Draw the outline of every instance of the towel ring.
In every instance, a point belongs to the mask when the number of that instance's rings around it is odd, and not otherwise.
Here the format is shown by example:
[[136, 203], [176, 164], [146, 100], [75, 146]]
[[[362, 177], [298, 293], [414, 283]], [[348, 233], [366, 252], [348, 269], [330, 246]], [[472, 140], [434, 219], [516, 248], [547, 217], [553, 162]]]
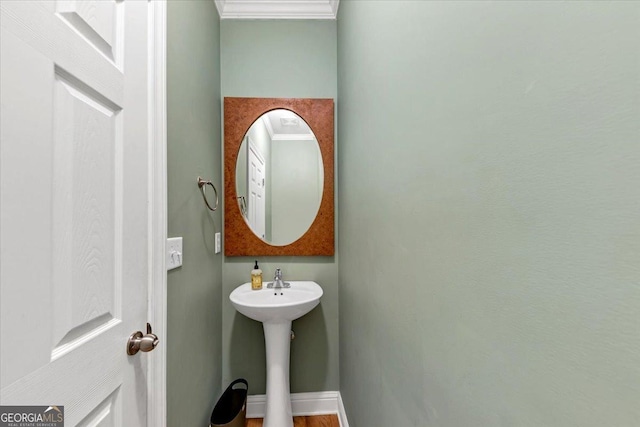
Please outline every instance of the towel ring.
[[237, 196], [237, 197], [242, 215], [246, 217], [247, 215], [247, 209], [246, 200], [244, 196]]
[[[201, 177], [198, 177], [197, 182], [198, 186], [200, 189], [205, 203], [208, 209], [215, 212], [218, 207], [218, 194], [216, 189], [212, 182], [203, 180]], [[205, 192], [205, 186], [209, 184], [212, 188], [215, 194], [215, 207], [212, 208], [207, 199]]]

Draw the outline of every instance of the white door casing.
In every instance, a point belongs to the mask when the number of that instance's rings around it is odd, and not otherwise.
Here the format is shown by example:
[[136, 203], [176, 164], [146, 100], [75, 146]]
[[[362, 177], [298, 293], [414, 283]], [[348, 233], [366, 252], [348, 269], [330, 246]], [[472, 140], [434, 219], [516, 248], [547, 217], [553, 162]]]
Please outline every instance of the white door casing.
[[[155, 231], [163, 228], [164, 215], [152, 216], [153, 208], [165, 209], [163, 193], [149, 178], [164, 175], [156, 166], [160, 157], [150, 135], [160, 136], [161, 124], [153, 116], [163, 109], [152, 109], [157, 81], [151, 78], [155, 7], [148, 1], [76, 1], [0, 1], [1, 35], [0, 251], [2, 258], [0, 268], [0, 405], [64, 405], [66, 425], [147, 426], [148, 363], [158, 350], [127, 357], [125, 350], [127, 337], [150, 321], [149, 302], [158, 299], [148, 291], [153, 288], [151, 280], [158, 280], [156, 259], [163, 259]], [[164, 398], [164, 393], [153, 394], [152, 411], [163, 410], [157, 402]], [[163, 324], [162, 310], [154, 310], [153, 319]], [[164, 332], [154, 325], [163, 347]], [[151, 413], [149, 419], [165, 419], [162, 415]]]
[[255, 234], [265, 240], [266, 211], [265, 190], [266, 167], [264, 158], [260, 154], [257, 148], [249, 137], [247, 148], [247, 161], [248, 205], [248, 221], [251, 228]]

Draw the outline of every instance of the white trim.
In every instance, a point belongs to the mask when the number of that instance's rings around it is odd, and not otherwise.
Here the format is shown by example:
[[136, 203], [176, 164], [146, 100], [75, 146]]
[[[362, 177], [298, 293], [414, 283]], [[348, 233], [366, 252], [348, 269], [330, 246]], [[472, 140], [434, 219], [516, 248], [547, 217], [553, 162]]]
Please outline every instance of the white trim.
[[221, 19], [322, 19], [335, 20], [339, 4], [339, 0], [299, 0], [295, 1], [287, 0], [214, 0]]
[[[252, 151], [258, 159], [264, 166], [266, 163], [265, 159], [255, 143], [254, 142], [252, 138], [248, 135], [247, 134], [248, 146], [248, 151]], [[248, 160], [249, 156], [247, 151], [247, 173], [248, 175], [247, 179], [249, 179], [249, 167]]]
[[263, 114], [261, 117], [264, 125], [271, 139], [273, 139], [274, 135], [274, 131], [269, 118], [268, 119], [268, 114]]
[[[326, 391], [322, 392], [300, 393], [293, 393], [290, 395], [293, 415], [298, 416], [332, 414], [337, 414], [341, 427], [349, 427], [342, 399], [339, 391]], [[247, 407], [246, 412], [247, 418], [263, 418], [265, 414], [266, 402], [266, 395], [250, 395], [247, 399]]]
[[149, 246], [149, 285], [148, 310], [149, 322], [161, 342], [148, 358], [147, 427], [166, 427], [166, 351], [167, 297], [166, 293], [167, 275], [165, 263], [165, 246], [167, 234], [167, 168], [166, 97], [166, 0], [161, 0], [149, 1], [149, 18], [148, 22], [149, 46], [148, 68], [149, 72], [148, 101], [148, 135], [150, 155], [149, 164], [149, 232], [151, 236]]
[[337, 17], [337, 15], [339, 7], [339, 0], [329, 0], [330, 6], [334, 16]]
[[314, 134], [275, 134], [272, 139], [272, 141], [315, 141], [316, 139]]
[[221, 17], [224, 9], [225, 3], [226, 0], [214, 0], [214, 2], [218, 11], [219, 16]]
[[348, 418], [347, 420], [346, 412], [341, 395], [338, 391], [338, 414], [339, 422], [341, 427], [349, 427]]

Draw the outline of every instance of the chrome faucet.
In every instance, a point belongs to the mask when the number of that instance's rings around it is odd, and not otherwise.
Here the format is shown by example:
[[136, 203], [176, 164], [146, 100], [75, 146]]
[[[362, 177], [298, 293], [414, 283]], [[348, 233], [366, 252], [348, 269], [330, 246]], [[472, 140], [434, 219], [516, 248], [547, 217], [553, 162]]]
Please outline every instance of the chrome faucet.
[[290, 283], [288, 282], [284, 282], [282, 279], [282, 272], [280, 268], [277, 268], [275, 272], [274, 278], [273, 282], [267, 284], [267, 288], [290, 288]]

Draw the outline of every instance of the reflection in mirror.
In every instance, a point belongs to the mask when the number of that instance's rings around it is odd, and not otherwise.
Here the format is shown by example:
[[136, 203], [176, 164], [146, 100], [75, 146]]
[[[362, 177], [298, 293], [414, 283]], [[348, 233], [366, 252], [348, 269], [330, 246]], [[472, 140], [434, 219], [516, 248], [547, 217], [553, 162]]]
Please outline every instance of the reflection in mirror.
[[316, 218], [322, 198], [324, 177], [322, 158], [319, 145], [312, 131], [303, 119], [291, 111], [284, 109], [277, 109], [265, 113], [254, 122], [245, 135], [239, 150], [236, 165], [236, 191], [238, 204], [245, 221], [255, 235], [271, 245], [280, 246], [288, 245], [303, 236]]

